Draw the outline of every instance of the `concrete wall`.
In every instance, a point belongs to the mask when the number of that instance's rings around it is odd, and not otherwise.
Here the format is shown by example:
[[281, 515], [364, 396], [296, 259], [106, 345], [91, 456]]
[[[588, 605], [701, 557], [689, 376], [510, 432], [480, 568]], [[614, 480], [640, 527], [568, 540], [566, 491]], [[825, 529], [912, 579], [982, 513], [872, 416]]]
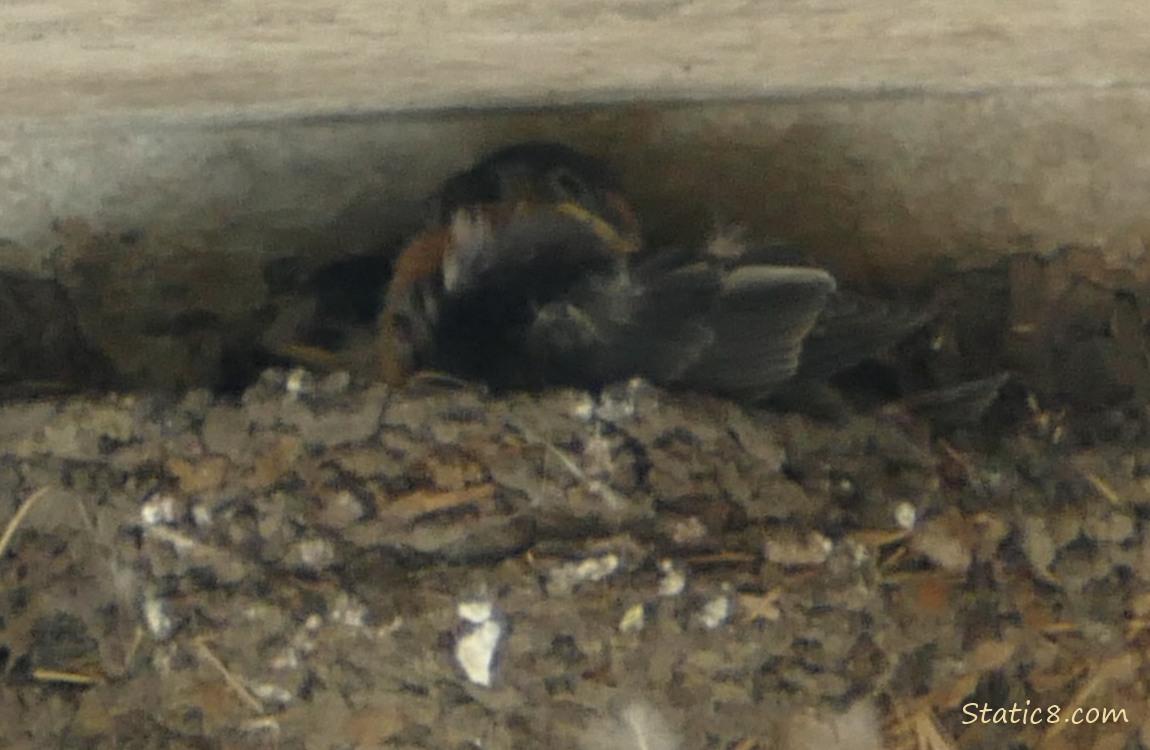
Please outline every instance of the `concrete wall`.
[[[412, 201], [477, 150], [521, 136], [548, 135], [588, 145], [620, 164], [652, 223], [668, 237], [698, 234], [708, 222], [739, 220], [805, 241], [820, 255], [847, 254], [849, 267], [912, 265], [911, 256], [993, 251], [1020, 240], [1040, 246], [1069, 241], [1129, 243], [1143, 225], [1150, 167], [1142, 126], [1150, 112], [1150, 5], [1140, 2], [886, 0], [878, 4], [804, 0], [765, 2], [618, 2], [482, 0], [398, 3], [319, 0], [165, 3], [132, 0], [96, 4], [71, 0], [28, 0], [0, 5], [0, 234], [27, 248], [43, 247], [53, 218], [76, 216], [117, 231], [143, 225], [244, 250], [280, 252], [337, 245], [353, 252], [402, 232]], [[498, 107], [608, 104], [612, 107], [535, 116]], [[31, 263], [11, 250], [0, 257], [7, 266]]]

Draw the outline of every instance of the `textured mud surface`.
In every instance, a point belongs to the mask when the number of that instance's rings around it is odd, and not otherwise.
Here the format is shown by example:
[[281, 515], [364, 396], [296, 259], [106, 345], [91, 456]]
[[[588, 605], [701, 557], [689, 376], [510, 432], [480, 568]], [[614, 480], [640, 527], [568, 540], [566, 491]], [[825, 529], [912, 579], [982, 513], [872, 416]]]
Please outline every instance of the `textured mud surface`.
[[[1095, 411], [1090, 418], [1032, 408], [1006, 426], [938, 430], [897, 403], [832, 422], [749, 410], [718, 399], [625, 383], [598, 397], [566, 391], [495, 398], [473, 388], [425, 381], [399, 393], [336, 375], [272, 370], [234, 399], [207, 392], [14, 401], [0, 407], [0, 519], [35, 497], [0, 555], [0, 747], [280, 748], [815, 748], [1133, 748], [1150, 746], [1150, 530], [1150, 419], [1142, 408]], [[1008, 723], [994, 708], [1031, 707], [1115, 711], [1112, 723]], [[989, 706], [988, 723], [967, 723], [966, 705]]]

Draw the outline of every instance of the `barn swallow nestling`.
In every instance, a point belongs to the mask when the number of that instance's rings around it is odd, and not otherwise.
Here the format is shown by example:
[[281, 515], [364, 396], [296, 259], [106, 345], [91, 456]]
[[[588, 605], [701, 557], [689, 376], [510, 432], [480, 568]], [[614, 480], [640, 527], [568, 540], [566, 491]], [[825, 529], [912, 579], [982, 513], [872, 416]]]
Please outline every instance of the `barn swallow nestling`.
[[397, 258], [380, 319], [380, 360], [384, 379], [398, 385], [419, 369], [439, 370], [504, 388], [563, 384], [592, 387], [638, 375], [657, 383], [756, 398], [796, 374], [804, 342], [835, 288], [834, 278], [818, 268], [757, 262], [748, 256], [725, 257], [703, 251], [642, 249], [639, 225], [610, 169], [594, 158], [559, 144], [529, 143], [501, 149], [446, 182], [436, 196], [432, 224], [412, 240]]
[[[630, 254], [640, 249], [639, 225], [612, 173], [599, 160], [559, 144], [530, 141], [495, 151], [470, 169], [450, 177], [434, 195], [427, 228], [410, 241], [395, 262], [379, 323], [382, 373], [387, 382], [399, 384], [416, 369], [431, 367], [452, 371], [459, 369], [454, 354], [470, 345], [479, 346], [486, 336], [459, 338], [465, 329], [457, 308], [473, 314], [500, 307], [510, 312], [515, 297], [530, 289], [532, 301], [549, 295], [548, 285], [563, 285], [610, 257]], [[514, 322], [487, 315], [487, 331], [510, 339], [516, 335]], [[478, 334], [484, 325], [478, 317], [469, 324]], [[445, 319], [439, 320], [439, 303], [448, 302]], [[478, 298], [484, 305], [468, 307], [466, 299]]]

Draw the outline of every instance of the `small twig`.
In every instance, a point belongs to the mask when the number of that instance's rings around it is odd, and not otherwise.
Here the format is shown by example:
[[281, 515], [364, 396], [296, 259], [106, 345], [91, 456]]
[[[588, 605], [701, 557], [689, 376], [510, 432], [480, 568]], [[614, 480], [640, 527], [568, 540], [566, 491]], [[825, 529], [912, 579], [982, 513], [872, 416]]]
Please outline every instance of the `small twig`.
[[380, 516], [403, 524], [411, 524], [424, 517], [469, 506], [482, 506], [490, 504], [495, 496], [495, 484], [489, 483], [466, 487], [461, 489], [438, 492], [425, 490], [414, 491], [388, 504], [381, 509]]
[[475, 386], [472, 382], [458, 377], [446, 372], [431, 370], [420, 370], [412, 375], [407, 382], [408, 385], [445, 386], [461, 389]]
[[75, 493], [74, 498], [78, 513], [81, 517], [85, 527], [89, 533], [94, 535], [97, 531], [97, 524], [95, 518], [95, 514], [89, 510], [81, 495]]
[[881, 561], [879, 566], [881, 570], [889, 570], [893, 568], [905, 558], [909, 554], [907, 546], [899, 546], [891, 553], [889, 557]]
[[241, 729], [246, 732], [255, 733], [267, 733], [277, 739], [277, 748], [278, 746], [278, 739], [281, 734], [281, 727], [278, 719], [273, 716], [264, 716], [244, 721], [241, 725]]
[[49, 487], [41, 487], [29, 495], [21, 504], [14, 515], [9, 521], [6, 526], [3, 534], [0, 538], [0, 558], [4, 555], [11, 540], [25, 517], [35, 504], [49, 491]]
[[242, 680], [230, 671], [223, 663], [210, 649], [205, 641], [201, 638], [197, 638], [193, 643], [200, 658], [204, 660], [219, 672], [228, 686], [251, 708], [258, 713], [264, 713], [265, 707], [261, 701], [244, 685]]
[[964, 477], [971, 487], [976, 490], [984, 490], [985, 486], [980, 473], [971, 458], [954, 447], [945, 438], [938, 441], [940, 447], [949, 459], [953, 461], [961, 467], [964, 473]]
[[912, 718], [912, 725], [917, 741], [917, 747], [921, 750], [955, 750], [955, 744], [943, 732], [933, 711], [928, 709], [921, 709]]
[[59, 683], [81, 686], [89, 686], [104, 683], [103, 678], [80, 673], [48, 669], [35, 669], [30, 673], [33, 679], [40, 682]]
[[712, 553], [704, 553], [685, 557], [683, 560], [687, 565], [698, 566], [735, 565], [750, 563], [758, 563], [761, 559], [761, 555], [752, 553], [733, 551], [719, 551]]
[[1050, 636], [1071, 633], [1078, 634], [1081, 629], [1080, 625], [1072, 622], [1055, 622], [1046, 625], [1042, 629], [1042, 634]]
[[123, 665], [121, 671], [126, 674], [129, 670], [129, 666], [137, 653], [145, 637], [145, 628], [140, 625], [136, 625], [132, 639], [125, 653], [123, 660]]
[[1098, 493], [1112, 505], [1121, 505], [1121, 499], [1119, 495], [1110, 484], [1105, 479], [1095, 473], [1083, 474], [1086, 479]]

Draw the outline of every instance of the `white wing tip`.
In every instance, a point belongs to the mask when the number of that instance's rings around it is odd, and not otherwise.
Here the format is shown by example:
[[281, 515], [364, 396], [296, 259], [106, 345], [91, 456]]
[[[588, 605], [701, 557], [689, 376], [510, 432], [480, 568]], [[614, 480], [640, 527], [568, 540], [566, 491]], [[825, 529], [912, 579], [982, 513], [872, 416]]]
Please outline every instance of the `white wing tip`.
[[747, 285], [773, 284], [778, 285], [793, 284], [816, 285], [822, 286], [827, 294], [838, 288], [835, 278], [828, 272], [818, 268], [798, 266], [749, 265], [735, 269], [728, 274], [725, 280], [726, 289], [735, 289]]

